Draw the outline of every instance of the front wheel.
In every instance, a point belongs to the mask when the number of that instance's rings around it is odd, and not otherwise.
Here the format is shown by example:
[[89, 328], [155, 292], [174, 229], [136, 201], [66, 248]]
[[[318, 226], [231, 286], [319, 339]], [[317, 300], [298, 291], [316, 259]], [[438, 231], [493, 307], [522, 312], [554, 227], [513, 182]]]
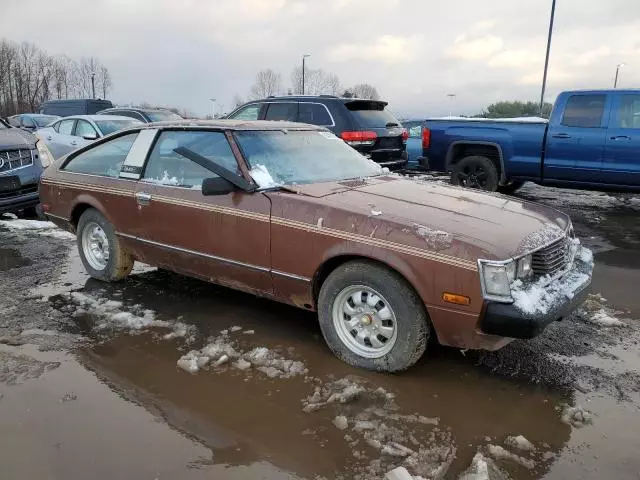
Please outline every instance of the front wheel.
[[90, 276], [99, 280], [110, 282], [122, 280], [131, 272], [134, 263], [133, 259], [122, 247], [110, 222], [97, 210], [90, 208], [81, 215], [77, 228], [77, 244], [82, 262]]
[[463, 158], [454, 165], [451, 176], [451, 182], [452, 184], [470, 188], [480, 189], [493, 192], [497, 190], [499, 179], [498, 170], [495, 164], [490, 158], [483, 156], [474, 156], [476, 155]]
[[429, 335], [429, 320], [422, 300], [400, 275], [382, 266], [366, 261], [353, 261], [340, 266], [329, 275], [321, 287], [318, 302], [318, 314], [323, 335], [329, 347], [338, 358], [354, 366], [372, 370], [392, 372], [406, 369], [414, 364], [424, 353]]

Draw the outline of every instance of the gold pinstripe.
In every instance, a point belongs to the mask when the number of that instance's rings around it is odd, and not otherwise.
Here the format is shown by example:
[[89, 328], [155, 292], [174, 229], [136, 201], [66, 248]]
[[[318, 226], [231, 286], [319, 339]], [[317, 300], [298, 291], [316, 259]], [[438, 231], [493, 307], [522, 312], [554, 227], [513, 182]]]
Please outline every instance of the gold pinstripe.
[[[273, 224], [320, 234], [327, 236], [387, 249], [474, 271], [478, 269], [477, 264], [472, 261], [450, 256], [419, 248], [349, 232], [322, 227], [316, 225], [268, 215], [244, 210], [226, 207], [160, 195], [153, 195], [153, 200], [169, 204], [194, 208], [265, 222], [271, 221]], [[133, 197], [133, 192], [116, 188], [93, 185], [89, 185], [65, 181], [54, 181], [43, 179], [40, 183], [80, 189], [84, 190]]]

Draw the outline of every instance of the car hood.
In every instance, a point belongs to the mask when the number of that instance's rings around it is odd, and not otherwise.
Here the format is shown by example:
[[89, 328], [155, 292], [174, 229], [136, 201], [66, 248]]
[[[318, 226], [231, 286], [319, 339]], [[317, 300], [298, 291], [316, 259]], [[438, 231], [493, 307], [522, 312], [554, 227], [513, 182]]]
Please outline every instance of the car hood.
[[[337, 219], [336, 228], [345, 229], [361, 228], [359, 233], [467, 259], [473, 261], [479, 258], [492, 259], [508, 259], [543, 245], [563, 235], [570, 225], [570, 219], [566, 214], [542, 205], [505, 196], [456, 187], [431, 181], [427, 182], [392, 176], [385, 176], [361, 180], [296, 186], [297, 194], [313, 197], [323, 204], [342, 211], [343, 215], [335, 215], [354, 219], [353, 214], [367, 217], [368, 222], [360, 222], [360, 228], [349, 220], [341, 222]], [[375, 224], [383, 224], [385, 228], [375, 228]]]
[[17, 128], [12, 128], [5, 130], [0, 130], [0, 151], [20, 149], [31, 149], [35, 148], [36, 139], [32, 134]]

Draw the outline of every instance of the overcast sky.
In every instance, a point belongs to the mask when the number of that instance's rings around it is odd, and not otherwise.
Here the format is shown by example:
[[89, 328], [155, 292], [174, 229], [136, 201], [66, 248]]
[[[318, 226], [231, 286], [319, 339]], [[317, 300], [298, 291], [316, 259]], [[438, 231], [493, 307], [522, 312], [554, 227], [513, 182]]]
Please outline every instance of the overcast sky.
[[[0, 35], [15, 41], [31, 41], [52, 54], [64, 53], [72, 57], [96, 56], [111, 70], [114, 86], [110, 99], [117, 103], [143, 102], [182, 107], [201, 115], [211, 112], [211, 97], [218, 98], [218, 109], [229, 110], [234, 93], [246, 96], [258, 69], [271, 68], [281, 73], [287, 85], [292, 68], [300, 63], [301, 53], [309, 53], [308, 68], [320, 68], [337, 74], [344, 86], [363, 82], [372, 83], [399, 116], [422, 116], [477, 113], [482, 107], [499, 100], [539, 100], [551, 0], [344, 0], [0, 0]], [[619, 80], [619, 87], [640, 87], [640, 0], [558, 0], [547, 89], [550, 102], [563, 89], [612, 87], [616, 65], [625, 61]], [[448, 92], [457, 94], [453, 101], [447, 97]]]

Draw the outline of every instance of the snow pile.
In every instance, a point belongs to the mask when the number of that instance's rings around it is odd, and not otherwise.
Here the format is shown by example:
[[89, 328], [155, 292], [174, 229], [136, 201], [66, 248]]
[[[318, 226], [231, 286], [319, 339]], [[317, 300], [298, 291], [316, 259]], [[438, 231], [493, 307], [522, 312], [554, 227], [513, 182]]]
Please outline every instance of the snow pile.
[[[587, 248], [578, 246], [578, 251], [576, 255], [574, 268], [565, 275], [549, 283], [549, 277], [545, 276], [532, 283], [526, 284], [520, 279], [514, 281], [511, 285], [511, 294], [513, 298], [515, 308], [528, 315], [548, 313], [553, 307], [573, 298], [575, 292], [584, 287], [590, 280], [593, 267], [593, 260], [591, 252], [581, 252]], [[592, 259], [587, 263], [581, 259]]]
[[54, 223], [47, 221], [33, 220], [17, 219], [13, 219], [9, 220], [0, 220], [0, 226], [5, 227], [13, 232], [25, 232], [38, 234], [55, 238], [74, 240], [76, 236], [69, 232], [59, 229]]
[[288, 378], [307, 374], [308, 370], [302, 362], [284, 358], [272, 350], [265, 347], [256, 347], [249, 351], [242, 351], [232, 344], [227, 330], [200, 350], [193, 350], [184, 355], [177, 361], [177, 366], [191, 373], [195, 373], [210, 364], [215, 368], [224, 367], [229, 364], [234, 368], [243, 371], [254, 369], [264, 374], [270, 378]]
[[601, 310], [593, 314], [589, 319], [589, 321], [600, 326], [608, 327], [622, 326], [626, 324], [614, 316], [608, 313], [605, 309], [601, 309]]
[[111, 300], [78, 292], [72, 292], [66, 295], [69, 302], [75, 306], [72, 316], [77, 317], [87, 315], [98, 318], [96, 326], [98, 330], [109, 328], [136, 330], [151, 328], [159, 328], [172, 329], [170, 333], [164, 335], [163, 339], [170, 339], [180, 337], [186, 338], [192, 336], [194, 328], [179, 322], [172, 323], [166, 321], [156, 320], [154, 310], [144, 309], [136, 304], [125, 311], [123, 301]]
[[576, 428], [580, 428], [585, 425], [593, 423], [593, 417], [592, 413], [580, 406], [571, 406], [564, 404], [560, 407], [561, 415], [561, 421]]
[[536, 465], [535, 461], [517, 455], [509, 451], [498, 445], [488, 445], [487, 449], [489, 453], [494, 459], [499, 460], [509, 460], [523, 466], [528, 469], [533, 469]]
[[382, 211], [378, 210], [377, 210], [374, 208], [372, 208], [370, 212], [370, 216], [377, 216], [382, 215]]
[[511, 436], [507, 437], [505, 441], [505, 445], [511, 448], [516, 449], [527, 452], [532, 452], [536, 450], [535, 446], [527, 439], [521, 435], [516, 436]]
[[141, 181], [145, 182], [162, 185], [176, 186], [184, 184], [184, 181], [180, 181], [176, 176], [170, 177], [168, 172], [165, 170], [161, 178], [145, 178]]
[[480, 452], [475, 454], [475, 455], [469, 468], [458, 477], [458, 480], [508, 480], [509, 476], [501, 470], [499, 468], [492, 459], [487, 457]]
[[250, 174], [254, 181], [255, 181], [259, 188], [271, 188], [279, 186], [274, 180], [265, 165], [257, 164], [250, 169]]
[[426, 226], [415, 224], [413, 225], [418, 236], [422, 237], [426, 242], [429, 248], [437, 251], [451, 248], [453, 240], [453, 236], [449, 233], [444, 231], [432, 229]]
[[332, 422], [337, 429], [348, 431], [344, 438], [348, 442], [355, 460], [369, 462], [354, 468], [356, 479], [363, 479], [379, 478], [394, 468], [403, 467], [416, 476], [407, 478], [443, 478], [455, 456], [456, 451], [449, 432], [438, 429], [438, 419], [414, 414], [398, 414], [399, 407], [395, 402], [395, 395], [380, 387], [374, 388], [365, 382], [347, 377], [316, 386], [314, 393], [302, 401], [304, 412], [308, 413], [323, 409], [330, 409], [338, 411]]
[[616, 312], [604, 305], [608, 301], [599, 294], [590, 294], [580, 310], [580, 317], [586, 321], [595, 325], [603, 327], [620, 327], [626, 324], [616, 317]]
[[546, 223], [543, 228], [531, 233], [524, 238], [517, 249], [517, 253], [526, 253], [544, 246], [562, 238], [565, 234], [562, 228], [555, 224]]

